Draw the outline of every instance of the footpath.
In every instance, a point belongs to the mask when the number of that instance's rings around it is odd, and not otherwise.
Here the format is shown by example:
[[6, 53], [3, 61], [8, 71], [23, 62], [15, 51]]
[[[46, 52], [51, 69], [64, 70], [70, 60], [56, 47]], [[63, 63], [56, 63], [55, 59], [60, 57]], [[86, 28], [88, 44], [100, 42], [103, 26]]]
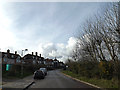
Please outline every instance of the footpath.
[[11, 80], [7, 79], [9, 80], [5, 79], [3, 80], [2, 84], [2, 88], [23, 88], [27, 87], [30, 83], [34, 81], [33, 77], [31, 76], [33, 75], [26, 77], [22, 79], [15, 79]]

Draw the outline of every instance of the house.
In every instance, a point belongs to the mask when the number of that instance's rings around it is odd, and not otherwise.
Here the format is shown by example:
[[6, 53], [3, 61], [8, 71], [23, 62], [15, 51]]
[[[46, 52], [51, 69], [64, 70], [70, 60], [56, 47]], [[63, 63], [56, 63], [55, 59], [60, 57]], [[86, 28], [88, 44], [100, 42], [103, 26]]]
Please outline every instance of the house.
[[59, 62], [55, 57], [54, 61], [53, 59], [46, 58], [48, 59], [44, 59], [44, 57], [41, 57], [41, 53], [38, 57], [38, 53], [36, 52], [35, 51], [35, 56], [33, 52], [31, 53], [33, 54], [27, 54], [23, 57], [22, 58], [19, 54], [18, 55], [16, 50], [15, 53], [11, 53], [9, 49], [8, 48], [7, 52], [1, 52], [1, 56], [0, 60], [1, 60], [3, 64], [32, 64], [36, 65], [34, 64], [44, 65], [48, 67], [55, 68], [61, 67], [65, 64], [63, 62]]
[[25, 64], [43, 64], [44, 63], [44, 59], [45, 58], [41, 57], [41, 53], [39, 57], [37, 51], [34, 56], [34, 53], [32, 51], [32, 54], [26, 54], [23, 58], [23, 62], [24, 60]]
[[23, 62], [25, 62], [25, 64], [36, 64], [37, 62], [37, 56], [33, 55], [33, 51], [32, 54], [26, 54], [23, 58]]
[[45, 61], [44, 57], [41, 57], [41, 53], [38, 59], [38, 64], [44, 64], [44, 59]]
[[59, 62], [59, 67], [62, 68], [65, 66], [63, 62]]
[[59, 67], [59, 62], [56, 58], [56, 56], [54, 60], [53, 59], [54, 67], [55, 68]]
[[53, 67], [54, 65], [54, 63], [52, 59], [47, 58], [46, 60], [45, 58], [47, 67]]
[[18, 55], [16, 50], [15, 53], [10, 53], [10, 50], [8, 48], [7, 52], [2, 52], [2, 64], [21, 64], [21, 58], [19, 54]]

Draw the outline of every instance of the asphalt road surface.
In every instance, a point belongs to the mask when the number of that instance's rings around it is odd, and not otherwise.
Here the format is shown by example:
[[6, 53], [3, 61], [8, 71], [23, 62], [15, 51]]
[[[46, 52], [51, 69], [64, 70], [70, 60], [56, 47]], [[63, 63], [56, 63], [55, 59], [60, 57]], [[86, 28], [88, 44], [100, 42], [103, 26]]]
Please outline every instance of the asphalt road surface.
[[61, 70], [51, 70], [53, 71], [49, 71], [47, 77], [46, 75], [45, 79], [37, 80], [35, 80], [35, 83], [28, 88], [95, 88], [93, 87], [88, 85], [74, 80], [66, 76], [59, 71]]

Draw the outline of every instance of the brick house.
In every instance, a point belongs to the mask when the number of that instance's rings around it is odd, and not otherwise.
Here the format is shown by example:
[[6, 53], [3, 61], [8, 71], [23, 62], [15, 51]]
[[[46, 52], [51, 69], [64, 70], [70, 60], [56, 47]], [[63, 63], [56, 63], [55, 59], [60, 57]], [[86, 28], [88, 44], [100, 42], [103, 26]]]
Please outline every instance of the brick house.
[[59, 65], [60, 67], [64, 67], [65, 66], [63, 62], [59, 62]]
[[53, 67], [54, 65], [54, 63], [52, 59], [47, 58], [46, 60], [45, 58], [47, 67]]
[[19, 54], [18, 55], [16, 50], [15, 53], [10, 53], [10, 50], [8, 48], [7, 52], [2, 52], [2, 64], [21, 64], [21, 58]]
[[45, 59], [43, 58], [45, 57], [41, 57], [41, 53], [38, 58], [38, 62], [37, 60], [38, 64], [44, 64]]
[[53, 59], [54, 66], [55, 68], [59, 67], [59, 62], [56, 58], [56, 56], [54, 60]]
[[46, 58], [48, 59], [44, 59], [44, 57], [41, 57], [41, 53], [38, 57], [38, 53], [36, 51], [35, 56], [33, 52], [31, 53], [33, 54], [27, 54], [23, 57], [22, 58], [19, 54], [18, 55], [16, 50], [15, 53], [10, 53], [10, 51], [8, 48], [7, 52], [1, 52], [1, 57], [0, 58], [2, 62], [2, 64], [33, 64], [46, 65], [48, 67], [52, 67], [56, 68], [61, 67], [65, 64], [63, 62], [59, 62], [55, 57], [54, 61], [53, 59]]
[[43, 64], [44, 59], [45, 58], [41, 57], [41, 53], [39, 57], [37, 51], [34, 56], [33, 51], [32, 54], [26, 54], [23, 58], [23, 62], [24, 60], [25, 64]]

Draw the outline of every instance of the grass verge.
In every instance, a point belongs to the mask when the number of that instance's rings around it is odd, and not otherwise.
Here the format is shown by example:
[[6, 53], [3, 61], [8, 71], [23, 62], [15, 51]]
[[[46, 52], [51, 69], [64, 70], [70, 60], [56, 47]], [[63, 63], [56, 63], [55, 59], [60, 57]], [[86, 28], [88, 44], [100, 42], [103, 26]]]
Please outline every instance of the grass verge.
[[76, 78], [83, 81], [93, 84], [102, 88], [116, 88], [117, 90], [118, 86], [118, 80], [114, 79], [110, 80], [101, 79], [93, 78], [89, 78], [81, 76], [78, 74], [72, 73], [74, 72], [69, 71], [65, 70], [67, 71], [62, 71], [63, 73], [73, 77], [74, 78]]

